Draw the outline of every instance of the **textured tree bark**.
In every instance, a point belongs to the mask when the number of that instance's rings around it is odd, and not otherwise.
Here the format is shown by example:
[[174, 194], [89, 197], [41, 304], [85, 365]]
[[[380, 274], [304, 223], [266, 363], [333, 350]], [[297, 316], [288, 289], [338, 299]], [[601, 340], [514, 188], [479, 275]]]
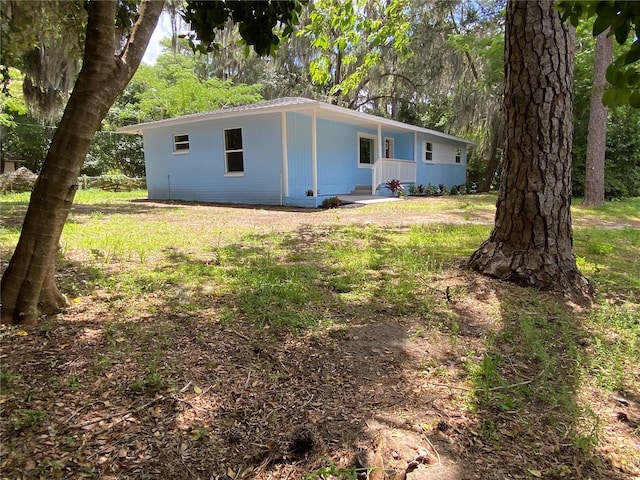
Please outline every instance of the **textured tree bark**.
[[591, 295], [589, 283], [579, 272], [572, 252], [571, 199], [571, 152], [573, 132], [572, 119], [572, 89], [574, 45], [573, 32], [563, 23], [551, 0], [523, 1], [511, 0], [507, 2], [505, 49], [505, 156], [494, 227], [490, 236], [473, 254], [468, 262], [471, 267], [490, 276], [545, 290], [559, 291], [578, 300], [588, 300]]
[[78, 186], [78, 176], [93, 137], [117, 96], [125, 87], [137, 69], [163, 7], [163, 1], [145, 1], [139, 6], [138, 18], [131, 31], [127, 44], [119, 55], [114, 55], [114, 23], [117, 1], [89, 2], [83, 65], [58, 128], [55, 133], [41, 172], [34, 187], [18, 244], [0, 284], [2, 302], [1, 323], [35, 323], [40, 313], [51, 313], [66, 304], [66, 299], [58, 289], [54, 281], [55, 261], [60, 237]]
[[607, 84], [606, 77], [606, 70], [612, 58], [613, 41], [612, 37], [608, 36], [608, 29], [596, 37], [596, 43], [594, 69], [587, 142], [584, 205], [592, 206], [603, 204], [605, 199], [605, 163], [608, 109], [602, 102], [602, 96]]

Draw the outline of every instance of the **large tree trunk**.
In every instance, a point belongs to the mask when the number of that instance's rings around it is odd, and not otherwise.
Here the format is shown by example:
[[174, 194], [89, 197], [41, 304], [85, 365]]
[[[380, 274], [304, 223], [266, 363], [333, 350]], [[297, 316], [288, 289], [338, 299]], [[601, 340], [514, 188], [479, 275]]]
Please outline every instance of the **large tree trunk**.
[[594, 69], [588, 130], [585, 180], [584, 205], [594, 206], [603, 204], [605, 199], [605, 163], [608, 111], [607, 107], [602, 102], [602, 96], [607, 83], [606, 78], [606, 70], [612, 58], [613, 39], [608, 34], [608, 29], [596, 37], [596, 43]]
[[138, 67], [162, 9], [163, 1], [144, 1], [139, 8], [139, 16], [130, 34], [127, 44], [119, 55], [114, 55], [114, 23], [117, 1], [89, 1], [83, 65], [59, 126], [55, 133], [41, 172], [34, 187], [18, 244], [2, 279], [1, 286], [2, 306], [1, 319], [3, 323], [35, 323], [40, 313], [50, 313], [65, 305], [66, 300], [56, 287], [54, 278], [55, 262], [60, 236], [71, 207], [78, 184], [78, 176], [93, 137], [117, 96], [125, 87]]
[[561, 22], [559, 13], [555, 11], [551, 0], [525, 1], [510, 0], [507, 4], [505, 50], [505, 157], [494, 227], [489, 239], [477, 249], [468, 261], [471, 267], [487, 275], [546, 290], [560, 291], [577, 299], [589, 298], [591, 294], [588, 282], [579, 272], [572, 251], [572, 231], [570, 210], [571, 194], [572, 98], [574, 42], [573, 33]]

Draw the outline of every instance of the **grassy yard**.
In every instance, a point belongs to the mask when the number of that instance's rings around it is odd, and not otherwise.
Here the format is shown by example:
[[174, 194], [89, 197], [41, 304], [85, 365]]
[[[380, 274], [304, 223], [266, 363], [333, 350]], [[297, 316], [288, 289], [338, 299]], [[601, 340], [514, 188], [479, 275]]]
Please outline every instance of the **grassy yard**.
[[[1, 478], [206, 478], [307, 479], [356, 478], [358, 468], [385, 468], [389, 480], [407, 470], [407, 479], [571, 478], [634, 479], [640, 474], [640, 198], [593, 208], [573, 207], [574, 249], [580, 269], [593, 281], [597, 299], [587, 310], [548, 294], [485, 278], [464, 268], [464, 260], [489, 234], [493, 220], [495, 195], [425, 198], [354, 208], [315, 210], [147, 202], [146, 192], [112, 193], [80, 191], [60, 243], [58, 282], [71, 301], [69, 308], [31, 328], [2, 327], [0, 419], [2, 423]], [[0, 261], [3, 269], [16, 243], [29, 195], [1, 195]]]

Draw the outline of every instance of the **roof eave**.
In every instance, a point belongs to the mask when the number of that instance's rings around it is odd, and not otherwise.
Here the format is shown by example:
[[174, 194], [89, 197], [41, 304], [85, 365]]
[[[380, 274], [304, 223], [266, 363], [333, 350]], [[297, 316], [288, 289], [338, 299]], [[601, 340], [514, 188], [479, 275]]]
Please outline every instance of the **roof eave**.
[[317, 107], [320, 102], [315, 101], [306, 103], [285, 106], [281, 105], [266, 106], [253, 110], [227, 111], [218, 111], [189, 115], [167, 119], [121, 127], [116, 131], [119, 133], [142, 134], [145, 130], [177, 125], [183, 125], [213, 119], [225, 119], [246, 116], [250, 116], [268, 113], [277, 113], [293, 111], [302, 111]]
[[477, 142], [472, 141], [437, 131], [389, 119], [366, 113], [360, 112], [329, 104], [318, 102], [318, 109], [323, 110], [330, 111], [336, 114], [366, 121], [371, 123], [389, 126], [419, 133], [425, 133], [455, 141], [461, 142], [470, 145], [477, 145]]
[[344, 117], [375, 125], [387, 126], [407, 131], [430, 134], [442, 138], [471, 145], [478, 145], [475, 142], [434, 130], [412, 125], [366, 113], [355, 111], [342, 107], [318, 101], [309, 101], [299, 104], [277, 105], [270, 105], [254, 109], [222, 111], [218, 110], [213, 112], [201, 113], [121, 127], [117, 129], [117, 133], [132, 134], [142, 134], [146, 130], [171, 126], [184, 125], [214, 119], [225, 119], [271, 113], [306, 111], [314, 110], [327, 112], [340, 117]]

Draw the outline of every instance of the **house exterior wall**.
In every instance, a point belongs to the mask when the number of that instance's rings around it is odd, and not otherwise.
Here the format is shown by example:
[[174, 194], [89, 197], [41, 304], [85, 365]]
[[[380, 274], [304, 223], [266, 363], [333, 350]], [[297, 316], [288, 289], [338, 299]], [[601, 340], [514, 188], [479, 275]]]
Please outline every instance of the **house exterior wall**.
[[19, 167], [19, 163], [15, 161], [11, 160], [5, 160], [3, 165], [3, 169], [1, 173], [11, 173], [16, 171]]
[[[458, 185], [464, 185], [466, 180], [467, 149], [464, 143], [421, 133], [417, 135], [417, 151], [418, 153], [416, 181], [417, 184], [428, 185], [429, 183], [435, 186], [443, 184], [449, 188]], [[433, 161], [425, 161], [424, 141], [432, 143], [433, 149]], [[461, 157], [460, 163], [455, 163], [456, 148], [459, 148]]]
[[299, 197], [306, 196], [306, 191], [313, 189], [312, 156], [311, 125], [311, 116], [298, 113], [288, 112], [286, 116], [288, 171], [288, 196], [293, 197]]
[[332, 195], [349, 193], [358, 185], [371, 185], [371, 171], [370, 166], [359, 166], [358, 161], [358, 151], [359, 145], [358, 134], [377, 135], [374, 130], [338, 122], [319, 119], [317, 123], [318, 131], [318, 187], [320, 195]]
[[[144, 134], [144, 145], [149, 199], [170, 199], [233, 203], [268, 204], [280, 204], [283, 195], [282, 170], [282, 141], [280, 115], [276, 113], [221, 120], [212, 120], [176, 126], [148, 129]], [[224, 140], [224, 129], [242, 128], [244, 173], [238, 176], [225, 175], [226, 163]], [[173, 153], [173, 135], [189, 135], [189, 153]]]
[[[371, 167], [358, 165], [358, 133], [377, 136], [377, 130], [325, 119], [318, 118], [316, 122], [317, 132], [317, 171], [318, 195], [327, 196], [350, 193], [357, 185], [371, 185]], [[307, 114], [288, 112], [287, 117], [287, 140], [289, 197], [298, 197], [306, 195], [306, 191], [312, 189], [313, 182], [312, 171], [311, 128], [311, 116]]]
[[[307, 196], [307, 191], [313, 188], [312, 118], [310, 112], [285, 112], [287, 161], [285, 177], [283, 161], [282, 128], [282, 112], [254, 114], [167, 126], [158, 126], [144, 130], [144, 145], [149, 199], [170, 199], [226, 203], [319, 205], [322, 199]], [[358, 165], [359, 134], [377, 138], [378, 128], [365, 127], [339, 121], [317, 118], [317, 195], [324, 197], [349, 193], [357, 186], [371, 185], [372, 175], [370, 165]], [[382, 127], [381, 132], [383, 146], [385, 137], [393, 139], [393, 158], [416, 163], [416, 183], [451, 186], [464, 184], [466, 180], [466, 143], [425, 133], [386, 131]], [[241, 175], [226, 175], [224, 129], [242, 128], [242, 139], [244, 170]], [[174, 153], [174, 135], [189, 135], [189, 151]], [[424, 161], [424, 142], [431, 142], [433, 146], [433, 160]], [[455, 149], [460, 147], [461, 163], [455, 162]], [[385, 196], [388, 192], [382, 186], [378, 193]], [[384, 152], [376, 151], [376, 157], [384, 156]], [[376, 141], [376, 150], [380, 149], [380, 144]], [[285, 189], [285, 178], [289, 181]]]
[[394, 158], [397, 159], [413, 161], [414, 159], [414, 134], [412, 133], [395, 134], [391, 135], [385, 135], [383, 130], [383, 136], [394, 138]]

